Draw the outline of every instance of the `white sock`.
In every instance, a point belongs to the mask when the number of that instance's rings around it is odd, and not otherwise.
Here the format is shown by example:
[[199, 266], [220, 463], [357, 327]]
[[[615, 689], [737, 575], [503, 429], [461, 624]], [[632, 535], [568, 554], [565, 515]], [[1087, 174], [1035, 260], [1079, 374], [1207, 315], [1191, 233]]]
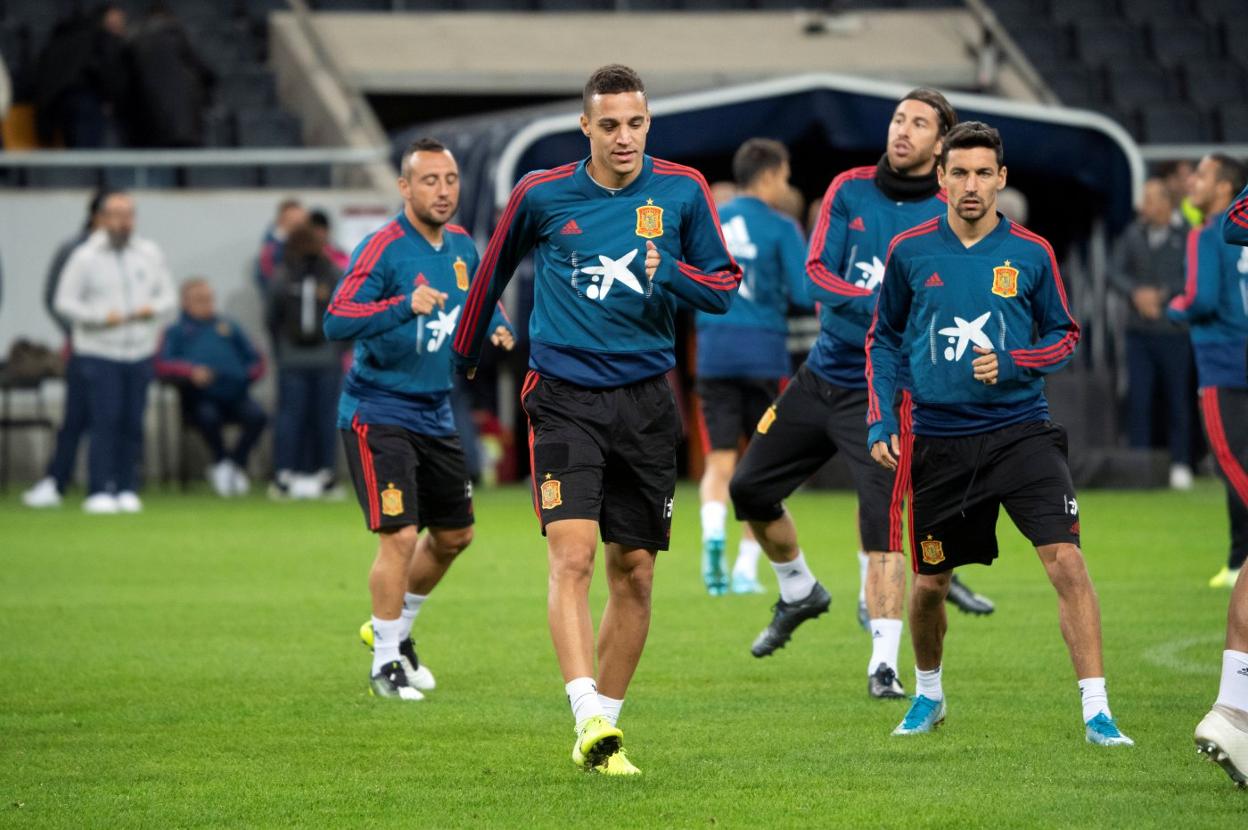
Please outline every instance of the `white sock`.
[[812, 591], [816, 581], [808, 567], [803, 554], [800, 549], [797, 558], [789, 562], [778, 563], [772, 562], [772, 566], [776, 573], [780, 589], [781, 599], [786, 602], [795, 602], [806, 598]]
[[565, 684], [565, 688], [574, 718], [577, 727], [589, 718], [604, 715], [604, 709], [597, 693], [595, 680], [590, 677], [578, 677]]
[[1217, 703], [1248, 712], [1248, 653], [1228, 649], [1223, 652], [1223, 667]]
[[1108, 718], [1112, 716], [1108, 703], [1105, 677], [1100, 677], [1079, 679], [1078, 684], [1082, 699], [1083, 719], [1085, 723], [1093, 718], [1100, 712], [1104, 712]]
[[916, 667], [916, 695], [921, 695], [930, 699], [938, 701], [943, 699], [942, 674], [942, 669], [939, 665], [936, 669], [929, 671], [921, 670]]
[[399, 633], [400, 643], [410, 636], [414, 621], [428, 595], [416, 594], [405, 592], [404, 603], [400, 618], [403, 624]]
[[733, 574], [753, 580], [757, 579], [757, 567], [761, 552], [761, 545], [754, 539], [740, 539], [737, 556], [733, 569]]
[[704, 542], [708, 540], [722, 540], [725, 536], [725, 527], [727, 512], [727, 506], [724, 502], [708, 501], [701, 505], [702, 538]]
[[865, 552], [860, 550], [857, 554], [860, 570], [860, 589], [858, 599], [860, 603], [865, 602], [865, 593], [869, 561], [869, 558]]
[[599, 694], [598, 696], [603, 712], [604, 716], [612, 726], [618, 725], [618, 722], [624, 701], [623, 699], [615, 699]]
[[401, 641], [400, 633], [403, 623], [402, 618], [391, 620], [384, 620], [373, 615], [371, 622], [374, 634], [374, 650], [372, 670], [372, 674], [376, 675], [386, 664], [399, 659], [399, 645]]
[[881, 662], [896, 671], [903, 622], [899, 619], [879, 618], [870, 620], [870, 628], [872, 635], [872, 653], [868, 667], [868, 677], [874, 672]]

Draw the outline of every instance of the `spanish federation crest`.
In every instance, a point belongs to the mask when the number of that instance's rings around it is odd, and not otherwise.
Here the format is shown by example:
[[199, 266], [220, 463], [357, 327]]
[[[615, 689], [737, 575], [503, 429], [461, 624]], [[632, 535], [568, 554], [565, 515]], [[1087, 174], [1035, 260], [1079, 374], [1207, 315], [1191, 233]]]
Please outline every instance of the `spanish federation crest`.
[[469, 287], [469, 281], [468, 268], [466, 263], [461, 257], [457, 257], [453, 265], [456, 278], [456, 284], [458, 289], [462, 291], [467, 291]]
[[544, 510], [550, 510], [559, 506], [562, 504], [561, 491], [561, 482], [557, 479], [550, 478], [548, 472], [546, 480], [542, 482], [540, 489], [541, 501], [541, 508]]
[[388, 516], [397, 516], [403, 514], [403, 500], [402, 491], [396, 488], [391, 481], [386, 489], [381, 492], [381, 507], [382, 513]]
[[1011, 298], [1017, 296], [1017, 289], [1018, 269], [1011, 266], [1009, 260], [1005, 260], [1004, 265], [993, 268], [993, 278], [992, 293], [1005, 298]]
[[663, 235], [663, 209], [653, 204], [653, 199], [647, 199], [647, 204], [636, 208], [637, 218], [636, 235], [649, 239], [657, 238]]
[[922, 559], [926, 564], [933, 565], [939, 564], [945, 560], [942, 542], [938, 540], [933, 540], [929, 533], [928, 538], [920, 541]]

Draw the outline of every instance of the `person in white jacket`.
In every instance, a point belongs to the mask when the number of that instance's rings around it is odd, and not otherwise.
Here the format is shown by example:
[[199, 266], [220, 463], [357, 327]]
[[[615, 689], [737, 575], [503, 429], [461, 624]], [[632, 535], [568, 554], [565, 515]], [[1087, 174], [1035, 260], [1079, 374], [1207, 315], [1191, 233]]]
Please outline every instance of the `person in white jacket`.
[[134, 235], [135, 209], [131, 195], [117, 191], [103, 199], [100, 228], [73, 252], [66, 264], [54, 299], [54, 309], [72, 322], [72, 340], [85, 382], [90, 412], [88, 470], [88, 496], [82, 507], [90, 513], [138, 512], [142, 507], [138, 494], [138, 470], [143, 442], [143, 420], [148, 388], [162, 328], [161, 318], [175, 309], [176, 293], [164, 256], [156, 244]]

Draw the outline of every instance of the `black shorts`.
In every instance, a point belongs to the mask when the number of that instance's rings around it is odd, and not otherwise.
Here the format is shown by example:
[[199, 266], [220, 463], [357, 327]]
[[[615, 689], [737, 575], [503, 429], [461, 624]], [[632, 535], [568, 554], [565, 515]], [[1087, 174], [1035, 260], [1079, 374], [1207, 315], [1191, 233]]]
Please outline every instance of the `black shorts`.
[[351, 430], [341, 430], [352, 480], [369, 529], [375, 532], [412, 525], [418, 527], [463, 528], [473, 525], [472, 485], [467, 473], [462, 447], [458, 436], [433, 436], [418, 434], [399, 426], [361, 423], [356, 420]]
[[[867, 445], [867, 391], [840, 387], [827, 383], [803, 364], [778, 400], [764, 413], [735, 472], [730, 487], [737, 519], [765, 522], [773, 521], [784, 515], [782, 502], [837, 452], [844, 453], [858, 494], [858, 522], [864, 551], [902, 551], [902, 507], [906, 486], [905, 478], [883, 468], [871, 458]], [[902, 393], [898, 403], [903, 445], [908, 445], [911, 423], [910, 394]], [[904, 448], [901, 469], [907, 469]]]
[[700, 400], [702, 441], [704, 454], [714, 450], [737, 450], [742, 438], [749, 438], [763, 414], [779, 393], [781, 385], [779, 379], [725, 378], [698, 379], [697, 390]]
[[913, 489], [910, 520], [912, 567], [917, 573], [940, 573], [968, 563], [990, 564], [998, 555], [996, 524], [1000, 506], [1004, 506], [1015, 525], [1034, 546], [1062, 543], [1080, 544], [1078, 502], [1068, 466], [1066, 433], [1062, 427], [1047, 421], [1018, 424], [983, 434], [957, 437], [914, 436], [910, 475]]
[[534, 504], [544, 534], [549, 523], [565, 519], [597, 520], [603, 541], [652, 550], [668, 549], [676, 475], [676, 458], [681, 428], [672, 391], [665, 375], [618, 388], [602, 389], [587, 388], [529, 371], [522, 389], [521, 402], [530, 422], [529, 440]]

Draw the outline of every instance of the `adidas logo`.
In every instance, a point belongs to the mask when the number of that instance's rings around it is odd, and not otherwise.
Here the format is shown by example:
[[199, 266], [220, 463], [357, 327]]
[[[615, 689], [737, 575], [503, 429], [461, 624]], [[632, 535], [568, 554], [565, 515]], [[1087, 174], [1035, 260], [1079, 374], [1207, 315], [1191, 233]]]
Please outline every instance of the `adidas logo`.
[[581, 234], [582, 231], [574, 219], [570, 219], [562, 228], [560, 232], [561, 235], [572, 235]]
[[944, 284], [937, 272], [933, 272], [933, 274], [928, 278], [924, 284], [927, 287], [943, 287]]
[[859, 231], [866, 231], [865, 224], [862, 217], [860, 216], [852, 220], [848, 226], [850, 230]]
[[429, 284], [428, 280], [423, 273], [418, 273], [414, 284], [418, 287]]
[[1244, 667], [1246, 668], [1241, 668], [1237, 670], [1236, 674], [1246, 677], [1248, 677], [1248, 667]]

